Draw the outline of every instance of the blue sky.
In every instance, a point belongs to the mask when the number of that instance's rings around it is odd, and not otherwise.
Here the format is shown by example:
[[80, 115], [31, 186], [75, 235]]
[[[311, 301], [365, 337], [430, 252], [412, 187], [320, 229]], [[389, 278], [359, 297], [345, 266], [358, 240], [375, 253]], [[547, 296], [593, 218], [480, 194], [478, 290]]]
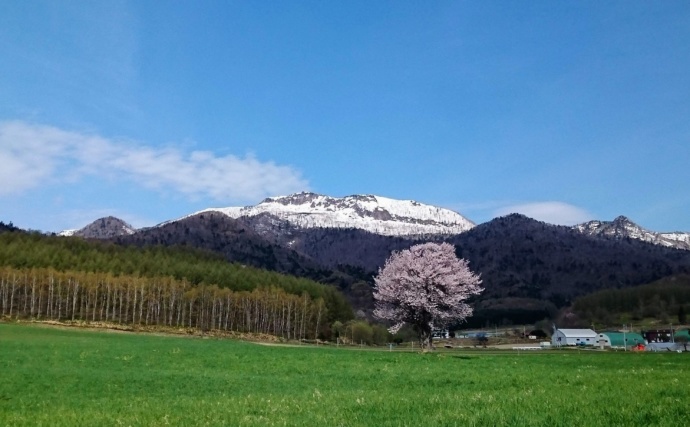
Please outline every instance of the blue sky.
[[0, 2], [0, 220], [22, 227], [50, 231], [81, 227], [100, 216], [115, 215], [140, 228], [206, 208], [254, 204], [266, 197], [307, 190], [334, 196], [369, 193], [452, 208], [477, 223], [515, 211], [552, 223], [569, 224], [624, 215], [655, 231], [690, 231], [690, 4], [686, 1], [383, 2], [99, 1], [28, 1]]

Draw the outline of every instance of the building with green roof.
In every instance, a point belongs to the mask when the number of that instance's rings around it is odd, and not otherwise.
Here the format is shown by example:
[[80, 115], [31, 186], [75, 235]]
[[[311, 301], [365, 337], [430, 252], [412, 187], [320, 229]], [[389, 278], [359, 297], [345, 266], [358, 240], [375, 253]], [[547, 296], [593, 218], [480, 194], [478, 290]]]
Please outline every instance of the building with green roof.
[[639, 333], [631, 332], [605, 331], [598, 334], [597, 342], [598, 346], [619, 348], [635, 346], [639, 344], [645, 345], [646, 343], [645, 339]]
[[690, 331], [686, 329], [685, 330], [681, 330], [674, 333], [674, 336], [675, 340], [678, 340], [678, 338], [682, 337], [690, 341]]

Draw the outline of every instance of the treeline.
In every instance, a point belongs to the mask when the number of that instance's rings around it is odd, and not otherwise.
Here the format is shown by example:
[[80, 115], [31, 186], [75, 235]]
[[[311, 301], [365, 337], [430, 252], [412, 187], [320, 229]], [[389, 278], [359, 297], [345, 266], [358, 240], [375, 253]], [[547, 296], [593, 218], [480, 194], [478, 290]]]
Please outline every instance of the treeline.
[[7, 224], [3, 223], [5, 222], [0, 221], [0, 232], [11, 232], [20, 231], [19, 227], [14, 226], [12, 222], [10, 222]]
[[172, 277], [137, 277], [125, 275], [115, 276], [109, 273], [61, 272], [51, 268], [19, 269], [11, 267], [0, 267], [0, 314], [5, 318], [28, 318], [40, 320], [100, 322], [130, 325], [152, 325], [183, 328], [269, 334], [290, 339], [310, 339], [330, 337], [330, 327], [327, 321], [328, 308], [322, 298], [313, 299], [306, 293], [296, 296], [276, 287], [258, 288], [251, 291], [235, 291], [215, 285], [194, 285], [185, 279], [179, 280]]
[[572, 304], [573, 311], [585, 325], [593, 322], [605, 325], [617, 324], [623, 318], [637, 321], [647, 318], [655, 318], [664, 322], [671, 321], [686, 322], [686, 314], [690, 308], [690, 275], [680, 275], [666, 278], [644, 285], [628, 288], [603, 290], [579, 298]]
[[118, 246], [112, 243], [43, 235], [38, 233], [0, 233], [0, 265], [24, 271], [35, 269], [52, 269], [57, 272], [84, 273], [104, 273], [114, 278], [123, 277], [127, 280], [168, 278], [176, 283], [187, 283], [191, 288], [208, 289], [216, 288], [230, 292], [250, 292], [254, 290], [271, 288], [280, 289], [286, 294], [300, 297], [306, 294], [310, 300], [323, 300], [327, 313], [326, 320], [331, 323], [337, 320], [346, 321], [353, 317], [352, 309], [342, 294], [334, 287], [317, 283], [308, 279], [291, 276], [227, 262], [220, 256], [209, 252], [183, 247], [170, 248], [158, 246], [142, 248]]
[[479, 301], [474, 304], [474, 311], [472, 315], [456, 328], [487, 328], [499, 325], [505, 326], [514, 324], [517, 325], [534, 324], [544, 319], [552, 319], [556, 317], [559, 311], [554, 304], [549, 301], [525, 298], [511, 297], [496, 299], [484, 299]]

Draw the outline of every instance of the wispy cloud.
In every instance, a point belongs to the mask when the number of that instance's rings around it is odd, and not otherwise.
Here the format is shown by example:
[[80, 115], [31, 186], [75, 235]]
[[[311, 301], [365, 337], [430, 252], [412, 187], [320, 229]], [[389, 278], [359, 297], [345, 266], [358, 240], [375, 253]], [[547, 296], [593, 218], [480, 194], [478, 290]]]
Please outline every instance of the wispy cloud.
[[150, 189], [178, 192], [191, 198], [209, 197], [221, 202], [253, 201], [270, 195], [283, 194], [309, 189], [308, 183], [295, 168], [268, 161], [261, 161], [251, 154], [241, 157], [230, 155], [220, 156], [208, 151], [185, 151], [178, 148], [164, 148], [148, 146], [137, 142], [110, 139], [97, 135], [64, 130], [55, 127], [16, 121], [0, 122], [0, 195], [19, 194], [48, 182], [64, 182], [81, 180], [89, 176], [99, 176], [117, 180], [125, 180]]
[[513, 213], [519, 213], [532, 218], [552, 224], [563, 225], [573, 225], [591, 220], [594, 218], [592, 214], [584, 209], [567, 203], [555, 201], [547, 201], [545, 202], [537, 202], [511, 205], [500, 208], [494, 211], [494, 216], [501, 216]]

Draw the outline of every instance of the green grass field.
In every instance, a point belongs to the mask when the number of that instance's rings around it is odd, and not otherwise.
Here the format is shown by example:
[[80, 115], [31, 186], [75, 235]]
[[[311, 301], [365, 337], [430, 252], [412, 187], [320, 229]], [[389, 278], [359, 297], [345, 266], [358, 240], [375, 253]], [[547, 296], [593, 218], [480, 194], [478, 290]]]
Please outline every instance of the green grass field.
[[673, 353], [611, 353], [567, 351], [498, 354], [451, 351], [428, 354], [329, 348], [272, 347], [236, 341], [69, 329], [32, 325], [0, 323], [0, 425], [65, 426], [84, 425], [191, 425], [384, 426], [388, 425], [477, 426], [610, 426], [688, 425], [690, 412], [689, 355]]

